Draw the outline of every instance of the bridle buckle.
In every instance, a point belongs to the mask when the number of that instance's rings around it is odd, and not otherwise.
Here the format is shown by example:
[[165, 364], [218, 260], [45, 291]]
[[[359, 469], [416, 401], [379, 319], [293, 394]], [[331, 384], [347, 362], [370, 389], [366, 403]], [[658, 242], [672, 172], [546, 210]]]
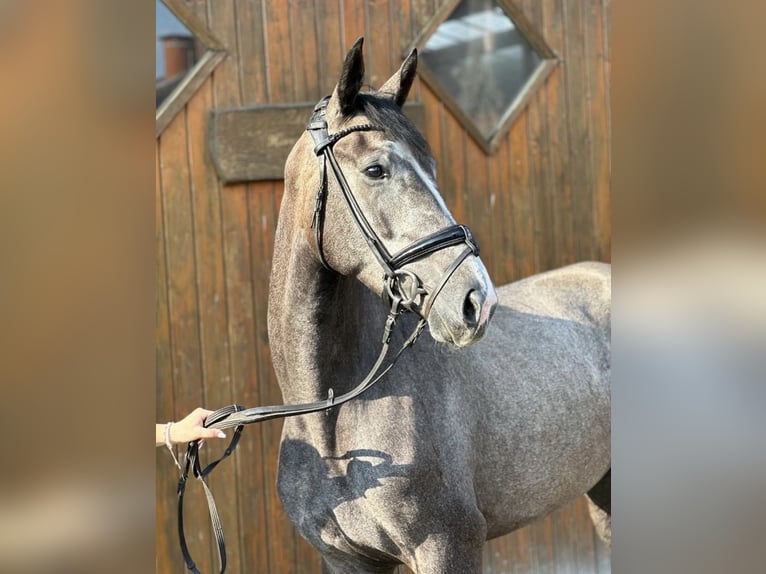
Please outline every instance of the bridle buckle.
[[403, 269], [396, 269], [392, 274], [387, 276], [385, 284], [387, 294], [391, 300], [399, 298], [399, 306], [412, 311], [414, 306], [421, 306], [423, 299], [428, 293], [422, 284], [418, 276], [411, 271]]

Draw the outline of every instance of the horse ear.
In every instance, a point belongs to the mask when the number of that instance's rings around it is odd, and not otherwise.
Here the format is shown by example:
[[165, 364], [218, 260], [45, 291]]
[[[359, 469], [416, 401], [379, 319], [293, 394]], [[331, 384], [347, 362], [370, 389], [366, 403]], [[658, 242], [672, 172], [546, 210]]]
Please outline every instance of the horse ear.
[[390, 95], [396, 104], [401, 108], [406, 100], [410, 89], [415, 78], [416, 74], [418, 58], [417, 55], [417, 49], [413, 49], [404, 61], [398, 71], [381, 87], [379, 91]]
[[355, 100], [362, 86], [365, 71], [362, 47], [364, 38], [360, 37], [356, 41], [346, 56], [338, 83], [333, 94], [340, 111], [343, 116], [349, 115], [355, 108]]

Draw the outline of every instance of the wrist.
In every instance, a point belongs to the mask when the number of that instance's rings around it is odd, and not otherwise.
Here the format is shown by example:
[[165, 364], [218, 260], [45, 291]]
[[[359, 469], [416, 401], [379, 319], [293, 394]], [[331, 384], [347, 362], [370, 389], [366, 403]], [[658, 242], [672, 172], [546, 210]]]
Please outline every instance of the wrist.
[[172, 456], [176, 466], [180, 469], [181, 467], [178, 461], [173, 448], [173, 444], [171, 434], [172, 428], [175, 423], [172, 420], [165, 425], [163, 436], [165, 446], [167, 447]]
[[170, 421], [165, 424], [163, 434], [163, 438], [165, 446], [170, 449], [173, 446], [174, 442], [172, 439], [172, 427], [175, 423], [172, 421]]

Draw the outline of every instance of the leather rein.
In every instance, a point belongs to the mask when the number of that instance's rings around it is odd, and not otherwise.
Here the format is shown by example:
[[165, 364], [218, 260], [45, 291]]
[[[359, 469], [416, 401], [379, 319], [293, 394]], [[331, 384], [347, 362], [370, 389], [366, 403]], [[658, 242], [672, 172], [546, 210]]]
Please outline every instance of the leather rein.
[[[383, 131], [383, 128], [368, 124], [352, 126], [329, 135], [326, 111], [330, 96], [322, 99], [315, 107], [307, 128], [315, 145], [314, 151], [320, 161], [320, 183], [311, 225], [316, 231], [317, 248], [321, 262], [328, 270], [332, 270], [325, 259], [322, 248], [325, 209], [328, 191], [327, 168], [328, 163], [350, 211], [365, 240], [384, 271], [384, 287], [391, 306], [384, 328], [379, 356], [365, 378], [348, 392], [336, 397], [330, 388], [327, 399], [303, 404], [263, 406], [246, 409], [238, 405], [231, 405], [218, 410], [207, 417], [204, 427], [222, 429], [236, 427], [231, 440], [221, 457], [202, 468], [199, 456], [200, 440], [188, 443], [185, 461], [177, 487], [179, 544], [188, 570], [195, 574], [201, 574], [189, 553], [184, 532], [183, 502], [186, 483], [190, 473], [202, 484], [207, 500], [212, 524], [217, 544], [221, 574], [226, 570], [226, 554], [222, 528], [213, 497], [205, 479], [216, 466], [233, 452], [239, 441], [244, 425], [270, 420], [318, 412], [340, 405], [357, 397], [383, 378], [391, 369], [405, 349], [411, 347], [425, 328], [434, 301], [453, 274], [469, 255], [479, 256], [479, 248], [467, 227], [462, 225], [452, 225], [416, 241], [393, 255], [387, 249], [366, 218], [351, 190], [333, 152], [333, 144], [351, 133], [365, 131]], [[463, 244], [465, 248], [445, 272], [438, 284], [429, 292], [414, 272], [402, 268], [443, 249]], [[391, 338], [398, 316], [405, 311], [415, 312], [420, 318], [416, 326], [386, 365], [386, 359], [389, 354]]]

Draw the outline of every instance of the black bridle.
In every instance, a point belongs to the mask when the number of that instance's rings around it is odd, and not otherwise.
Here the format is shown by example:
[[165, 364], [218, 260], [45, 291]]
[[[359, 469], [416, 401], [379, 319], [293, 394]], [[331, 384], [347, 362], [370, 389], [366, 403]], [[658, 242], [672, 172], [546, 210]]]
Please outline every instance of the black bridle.
[[385, 291], [391, 299], [396, 293], [402, 296], [401, 305], [409, 310], [416, 310], [422, 319], [426, 319], [431, 306], [418, 310], [414, 304], [427, 293], [421, 281], [414, 273], [401, 269], [406, 265], [426, 257], [442, 249], [463, 244], [467, 247], [447, 271], [442, 281], [433, 292], [428, 302], [432, 301], [463, 260], [469, 255], [479, 256], [479, 248], [467, 227], [463, 225], [453, 225], [417, 240], [392, 256], [363, 213], [334, 155], [333, 147], [341, 139], [354, 132], [373, 131], [384, 131], [383, 128], [368, 124], [351, 126], [329, 135], [326, 111], [330, 97], [326, 96], [316, 105], [307, 127], [315, 145], [314, 152], [320, 159], [320, 182], [311, 226], [316, 230], [316, 241], [320, 260], [325, 268], [331, 269], [323, 254], [323, 237], [324, 217], [328, 194], [327, 165], [328, 163], [355, 222], [384, 272]]
[[[325, 211], [329, 189], [326, 166], [329, 165], [353, 217], [368, 245], [384, 271], [384, 289], [391, 306], [384, 328], [381, 351], [375, 363], [363, 380], [348, 393], [335, 397], [331, 388], [326, 400], [300, 404], [267, 406], [246, 409], [238, 405], [227, 406], [209, 415], [204, 426], [221, 429], [236, 427], [231, 440], [223, 455], [203, 469], [200, 465], [199, 453], [200, 441], [189, 442], [182, 472], [177, 488], [179, 541], [187, 568], [195, 574], [200, 574], [190, 555], [184, 534], [183, 501], [186, 483], [190, 472], [202, 483], [208, 503], [212, 524], [218, 547], [220, 572], [225, 572], [226, 556], [222, 529], [215, 504], [205, 478], [222, 460], [230, 455], [237, 446], [244, 425], [272, 419], [301, 415], [325, 410], [352, 400], [378, 382], [394, 365], [404, 350], [412, 346], [425, 327], [433, 302], [462, 262], [470, 255], [479, 256], [479, 248], [468, 228], [462, 225], [452, 225], [416, 241], [393, 255], [387, 249], [366, 218], [351, 190], [333, 152], [333, 144], [351, 133], [363, 131], [383, 131], [383, 129], [370, 124], [352, 126], [330, 135], [326, 118], [329, 96], [320, 101], [315, 107], [307, 128], [315, 144], [314, 152], [320, 158], [320, 183], [311, 225], [316, 230], [317, 246], [320, 260], [327, 270], [331, 270], [323, 254], [322, 243]], [[429, 291], [417, 275], [403, 267], [446, 248], [461, 245], [466, 246], [445, 272], [438, 284]], [[389, 350], [392, 333], [398, 316], [405, 311], [412, 311], [421, 317], [417, 325], [388, 363], [384, 366]]]

